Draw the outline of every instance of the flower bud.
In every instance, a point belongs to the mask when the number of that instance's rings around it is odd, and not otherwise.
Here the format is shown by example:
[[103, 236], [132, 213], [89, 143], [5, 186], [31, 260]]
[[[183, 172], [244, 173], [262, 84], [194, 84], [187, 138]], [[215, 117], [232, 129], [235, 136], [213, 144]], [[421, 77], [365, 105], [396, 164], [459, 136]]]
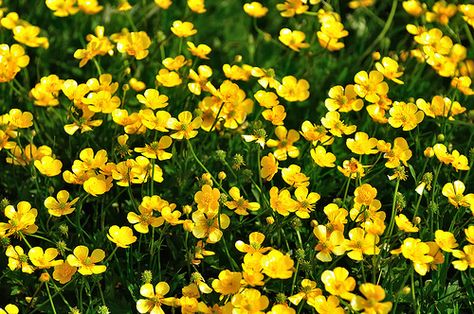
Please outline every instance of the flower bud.
[[150, 283], [153, 279], [153, 275], [151, 270], [145, 270], [144, 272], [143, 270], [141, 277], [143, 284]]
[[434, 151], [432, 147], [427, 147], [424, 151], [424, 156], [428, 158], [432, 158], [434, 155]]

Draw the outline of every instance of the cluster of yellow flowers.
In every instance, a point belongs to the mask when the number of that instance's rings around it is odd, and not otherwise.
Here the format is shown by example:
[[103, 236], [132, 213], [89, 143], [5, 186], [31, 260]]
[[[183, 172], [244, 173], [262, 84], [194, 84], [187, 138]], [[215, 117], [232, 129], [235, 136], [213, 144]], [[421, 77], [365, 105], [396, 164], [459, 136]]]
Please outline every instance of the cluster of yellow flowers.
[[[255, 32], [249, 35], [250, 44], [274, 45], [288, 58], [286, 67], [255, 58], [255, 51], [222, 62], [215, 56], [226, 50], [219, 39], [206, 39], [211, 46], [197, 42], [204, 30], [195, 14], [212, 13], [216, 6], [203, 0], [187, 0], [184, 14], [178, 20], [178, 1], [162, 0], [132, 4], [125, 0], [113, 5], [95, 0], [45, 0], [48, 14], [64, 21], [86, 15], [102, 14], [80, 38], [81, 47], [68, 47], [75, 71], [38, 73], [31, 77], [34, 53], [27, 54], [25, 47], [47, 49], [55, 44], [52, 27], [45, 38], [43, 30], [20, 18], [18, 13], [0, 9], [0, 23], [16, 43], [0, 45], [0, 90], [12, 103], [0, 114], [0, 150], [9, 174], [25, 173], [34, 187], [14, 202], [0, 201], [0, 241], [9, 271], [37, 275], [41, 283], [35, 294], [18, 304], [33, 308], [43, 285], [54, 310], [50, 288], [60, 295], [68, 283], [93, 278], [105, 305], [100, 279], [109, 275], [117, 265], [135, 259], [136, 269], [127, 270], [134, 282], [119, 282], [128, 288], [138, 313], [163, 313], [180, 308], [182, 313], [249, 313], [294, 314], [310, 310], [319, 313], [387, 313], [397, 306], [409, 275], [415, 290], [415, 273], [419, 290], [432, 271], [455, 269], [458, 274], [474, 267], [474, 193], [467, 192], [472, 188], [472, 111], [469, 105], [474, 67], [469, 50], [473, 44], [471, 30], [474, 26], [474, 5], [437, 2], [430, 6], [417, 0], [403, 1], [401, 13], [395, 0], [386, 23], [370, 10], [375, 0], [356, 0], [345, 4], [355, 16], [343, 16], [339, 1], [281, 0], [272, 8], [256, 1], [243, 4], [240, 12]], [[331, 81], [325, 90], [302, 64], [322, 54], [332, 60], [350, 49], [349, 40], [365, 27], [356, 17], [367, 12], [383, 26], [382, 35], [386, 35], [396, 11], [406, 20], [407, 13], [417, 20], [406, 26], [407, 40], [413, 49], [370, 51], [341, 79]], [[440, 80], [447, 88], [429, 95], [417, 93], [413, 66]], [[165, 26], [158, 32], [132, 20], [140, 7], [146, 18], [162, 13]], [[271, 13], [285, 22], [270, 33], [259, 28]], [[128, 28], [118, 28], [108, 21], [116, 13], [127, 18]], [[456, 23], [466, 28], [466, 40], [448, 26], [457, 18]], [[147, 266], [159, 275], [156, 281], [148, 271], [141, 282], [134, 277]], [[401, 287], [390, 287], [384, 276], [400, 276]], [[18, 306], [10, 303], [0, 313], [19, 313]], [[471, 131], [464, 139], [456, 127]], [[74, 229], [74, 238], [68, 238], [69, 227]], [[121, 250], [127, 259], [117, 262]], [[413, 302], [417, 307], [416, 292], [412, 291]], [[65, 300], [72, 314], [76, 310]], [[401, 264], [402, 273], [392, 265]], [[161, 262], [166, 251], [167, 264]], [[31, 86], [22, 83], [35, 79]], [[232, 163], [227, 156], [234, 151]]]

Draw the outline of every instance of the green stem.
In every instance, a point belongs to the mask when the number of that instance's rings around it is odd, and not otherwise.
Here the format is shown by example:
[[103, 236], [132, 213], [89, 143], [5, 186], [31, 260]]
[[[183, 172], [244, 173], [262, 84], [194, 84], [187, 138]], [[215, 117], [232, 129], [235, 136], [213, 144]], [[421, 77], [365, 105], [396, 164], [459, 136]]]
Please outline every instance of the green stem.
[[377, 45], [385, 36], [389, 29], [393, 21], [393, 20], [396, 10], [398, 4], [398, 0], [393, 0], [391, 10], [388, 17], [382, 30], [376, 38], [372, 43], [360, 57], [357, 63], [359, 63], [369, 55]]
[[397, 178], [396, 187], [395, 185], [395, 190], [393, 198], [392, 207], [391, 217], [388, 230], [387, 237], [386, 236], [387, 241], [390, 240], [393, 230], [395, 221], [396, 209], [397, 195], [399, 187], [400, 182], [400, 178]]
[[116, 246], [112, 252], [107, 258], [104, 262], [105, 265], [108, 261], [109, 262], [116, 252], [118, 248], [118, 246]]
[[55, 308], [54, 304], [49, 288], [49, 287], [46, 283], [45, 287], [46, 285], [46, 288], [49, 300], [50, 301], [53, 312], [55, 314], [57, 313]]
[[290, 295], [293, 295], [294, 294], [294, 290], [296, 285], [296, 281], [298, 274], [299, 270], [299, 266], [300, 264], [298, 259], [295, 270], [293, 277], [291, 289]]

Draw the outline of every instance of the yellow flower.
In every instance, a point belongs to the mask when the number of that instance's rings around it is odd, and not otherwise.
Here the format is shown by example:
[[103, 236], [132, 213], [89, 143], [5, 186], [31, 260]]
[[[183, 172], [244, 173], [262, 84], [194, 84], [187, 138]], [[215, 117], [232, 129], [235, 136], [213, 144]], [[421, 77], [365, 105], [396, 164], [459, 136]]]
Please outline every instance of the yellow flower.
[[339, 230], [335, 230], [330, 232], [326, 226], [322, 225], [318, 225], [313, 229], [313, 233], [318, 241], [317, 245], [315, 246], [315, 250], [319, 252], [315, 255], [317, 259], [323, 262], [328, 262], [332, 261], [332, 254], [339, 256], [345, 254], [345, 249], [343, 245], [344, 239], [343, 233]]
[[339, 306], [340, 302], [338, 298], [335, 296], [331, 295], [326, 298], [325, 296], [321, 295], [319, 296], [313, 297], [308, 299], [307, 303], [317, 311], [318, 313], [323, 314], [343, 314], [346, 312], [343, 308]]
[[79, 10], [79, 8], [75, 6], [76, 2], [76, 0], [46, 0], [45, 3], [48, 8], [53, 11], [55, 16], [64, 17], [76, 14]]
[[174, 139], [180, 140], [184, 139], [188, 140], [195, 137], [198, 133], [197, 129], [199, 129], [201, 125], [202, 121], [202, 117], [195, 117], [194, 120], [190, 111], [184, 111], [178, 114], [178, 119], [172, 117], [168, 120], [167, 124], [167, 128], [171, 130], [177, 131], [169, 136]]
[[333, 270], [327, 270], [323, 272], [321, 276], [321, 280], [325, 286], [325, 290], [334, 296], [338, 296], [342, 298], [347, 300], [351, 300], [354, 296], [354, 294], [350, 292], [355, 289], [356, 283], [355, 279], [349, 276], [349, 272], [345, 268], [341, 267], [337, 267]]
[[178, 300], [173, 297], [169, 297], [165, 298], [164, 296], [168, 293], [170, 289], [169, 285], [165, 282], [159, 282], [154, 288], [152, 284], [148, 283], [141, 286], [140, 291], [140, 295], [147, 299], [139, 299], [136, 304], [137, 312], [142, 313], [163, 314], [165, 313], [162, 308], [162, 305], [173, 306]]
[[267, 252], [267, 251], [271, 249], [271, 247], [263, 247], [261, 246], [263, 242], [265, 239], [265, 235], [259, 232], [252, 232], [249, 236], [249, 244], [247, 244], [240, 240], [236, 241], [235, 246], [238, 251], [249, 254], [263, 254]]
[[352, 111], [360, 111], [364, 105], [363, 100], [358, 98], [353, 85], [350, 84], [345, 87], [341, 86], [335, 86], [330, 89], [328, 93], [329, 98], [325, 99], [325, 104], [326, 108], [330, 111], [348, 112]]
[[54, 279], [62, 284], [64, 284], [68, 282], [72, 279], [72, 277], [77, 271], [77, 267], [72, 266], [66, 261], [63, 262], [63, 263], [54, 267], [53, 277]]
[[200, 14], [204, 13], [206, 12], [204, 0], [187, 0], [187, 4], [190, 9], [194, 12]]
[[267, 314], [296, 314], [296, 310], [290, 307], [287, 303], [282, 303], [284, 304], [277, 304], [273, 305], [271, 309]]
[[301, 167], [297, 165], [293, 164], [287, 168], [283, 168], [282, 171], [282, 177], [285, 182], [291, 186], [298, 188], [299, 187], [307, 187], [309, 184], [309, 178], [305, 174], [301, 172]]
[[125, 227], [120, 227], [116, 225], [114, 225], [109, 228], [109, 233], [106, 235], [109, 240], [117, 245], [117, 247], [126, 248], [128, 248], [132, 243], [136, 242], [137, 238], [137, 237], [133, 235], [133, 231], [131, 228], [124, 226]]
[[382, 73], [378, 71], [371, 71], [369, 74], [365, 71], [360, 71], [355, 75], [354, 80], [356, 84], [354, 88], [358, 96], [364, 98], [369, 102], [373, 103], [377, 103], [381, 97], [387, 95], [389, 88], [387, 83], [383, 81], [384, 77]]
[[129, 80], [129, 84], [132, 89], [137, 92], [141, 92], [141, 91], [145, 90], [146, 86], [146, 84], [142, 81], [141, 81], [136, 78], [132, 78]]
[[355, 125], [346, 125], [343, 123], [345, 122], [340, 120], [340, 113], [336, 111], [331, 111], [326, 113], [325, 117], [321, 118], [321, 123], [325, 128], [329, 129], [329, 132], [333, 135], [337, 137], [342, 137], [343, 134], [347, 135], [351, 134], [355, 132], [357, 128]]
[[287, 279], [291, 277], [293, 272], [293, 268], [294, 262], [289, 255], [285, 255], [278, 250], [272, 249], [268, 254], [263, 256], [261, 259], [262, 272], [269, 277], [275, 279]]
[[31, 265], [28, 264], [28, 257], [24, 252], [23, 248], [19, 246], [15, 246], [9, 245], [6, 250], [5, 254], [8, 258], [8, 266], [12, 271], [15, 270], [20, 269], [25, 273], [29, 274], [33, 273], [34, 269]]
[[158, 90], [154, 89], [149, 89], [145, 90], [144, 95], [139, 94], [136, 97], [140, 103], [144, 104], [145, 106], [154, 110], [157, 109], [163, 108], [167, 106], [168, 106], [168, 98], [166, 95], [160, 94]]
[[435, 233], [435, 241], [436, 243], [443, 251], [448, 252], [452, 252], [458, 245], [454, 236], [451, 232], [448, 231], [438, 230]]
[[470, 169], [469, 164], [468, 158], [465, 156], [461, 154], [456, 150], [453, 150], [451, 154], [451, 155], [453, 159], [451, 163], [451, 164], [456, 171], [457, 173], [459, 170], [466, 171]]
[[402, 253], [405, 258], [409, 259], [413, 262], [415, 271], [422, 276], [426, 275], [429, 270], [429, 264], [433, 262], [434, 258], [430, 255], [430, 247], [427, 243], [423, 243], [420, 239], [408, 238], [404, 240], [404, 241], [400, 249], [396, 250], [391, 250], [392, 254], [397, 254]]
[[399, 166], [401, 161], [405, 166], [408, 166], [407, 162], [412, 156], [412, 152], [409, 148], [408, 143], [405, 139], [401, 137], [397, 137], [394, 141], [393, 147], [389, 151], [384, 153], [384, 158], [388, 159], [385, 165], [388, 168], [395, 168]]
[[57, 194], [56, 199], [51, 196], [45, 199], [44, 204], [47, 209], [49, 214], [53, 216], [58, 217], [72, 213], [76, 209], [72, 206], [79, 200], [79, 196], [75, 198], [69, 202], [68, 201], [70, 194], [65, 190], [60, 190]]
[[166, 10], [167, 9], [171, 6], [172, 2], [172, 0], [154, 0], [154, 3], [162, 9]]
[[268, 147], [277, 147], [274, 153], [275, 158], [280, 161], [286, 160], [288, 156], [292, 158], [295, 158], [299, 156], [299, 149], [295, 146], [292, 145], [299, 140], [300, 136], [297, 131], [292, 129], [288, 131], [284, 126], [279, 126], [275, 128], [275, 134], [279, 140], [269, 139], [266, 143]]
[[240, 291], [242, 277], [242, 273], [238, 272], [232, 272], [226, 269], [220, 272], [218, 278], [212, 281], [212, 287], [215, 291], [221, 295], [221, 297], [228, 295], [235, 294]]
[[162, 63], [168, 70], [173, 71], [179, 70], [181, 68], [185, 65], [187, 64], [187, 62], [186, 58], [182, 55], [178, 55], [177, 57], [173, 58], [169, 57], [164, 59], [162, 62]]
[[279, 104], [278, 96], [275, 93], [271, 92], [267, 92], [263, 90], [258, 90], [254, 95], [255, 99], [256, 99], [260, 106], [271, 109]]
[[344, 226], [347, 222], [346, 218], [348, 214], [347, 210], [343, 208], [340, 208], [337, 204], [333, 203], [329, 203], [331, 204], [326, 205], [323, 210], [329, 221], [326, 225], [327, 228], [329, 232], [333, 232], [335, 230], [344, 231]]
[[214, 213], [217, 213], [219, 206], [220, 191], [216, 188], [212, 188], [209, 184], [208, 186], [207, 184], [202, 187], [200, 191], [196, 192], [194, 196], [194, 200], [197, 204], [197, 207], [199, 211]]
[[461, 106], [459, 102], [453, 101], [448, 98], [437, 95], [432, 98], [431, 104], [426, 102], [424, 99], [417, 99], [416, 104], [419, 109], [425, 113], [425, 115], [433, 118], [438, 117], [448, 117], [448, 119], [452, 120], [454, 116], [462, 113], [466, 111], [466, 108]]
[[13, 108], [8, 113], [11, 125], [18, 128], [28, 128], [32, 126], [33, 124], [33, 117], [32, 113], [28, 112], [27, 111], [23, 112], [19, 109]]
[[194, 57], [195, 56], [196, 56], [201, 59], [209, 59], [209, 57], [207, 56], [212, 50], [209, 46], [204, 44], [200, 44], [197, 46], [196, 47], [194, 43], [188, 41], [187, 43], [188, 49]]
[[187, 86], [190, 92], [196, 95], [200, 95], [202, 90], [203, 91], [208, 91], [206, 84], [208, 83], [208, 79], [212, 76], [213, 72], [211, 68], [209, 66], [205, 65], [200, 65], [197, 70], [197, 73], [192, 69], [189, 70], [189, 73], [188, 78], [189, 78], [195, 82], [189, 82]]
[[382, 62], [377, 62], [375, 65], [376, 69], [381, 73], [388, 79], [398, 84], [404, 84], [404, 82], [399, 79], [398, 78], [403, 75], [403, 72], [398, 72], [399, 66], [397, 62], [393, 59], [389, 57], [385, 57], [380, 61]]
[[77, 0], [78, 8], [86, 14], [90, 14], [91, 15], [99, 13], [103, 8], [104, 7], [99, 5], [97, 0]]
[[343, 176], [349, 177], [352, 179], [354, 179], [358, 177], [362, 177], [361, 178], [365, 176], [365, 172], [362, 164], [355, 159], [356, 158], [351, 158], [351, 160], [347, 160], [343, 161], [343, 163], [342, 167], [340, 166], [337, 167], [338, 171], [345, 175]]
[[251, 71], [251, 75], [258, 78], [258, 83], [264, 88], [270, 87], [271, 88], [276, 88], [279, 84], [280, 83], [276, 81], [275, 77], [275, 73], [273, 69], [272, 68], [268, 69], [264, 69], [257, 67], [253, 67]]
[[413, 225], [404, 214], [400, 214], [395, 217], [395, 222], [398, 228], [402, 231], [407, 233], [418, 232], [419, 230], [419, 228], [414, 226]]
[[224, 64], [222, 68], [225, 76], [230, 79], [233, 80], [238, 80], [247, 81], [250, 79], [252, 66], [245, 64], [241, 67], [237, 65]]
[[161, 226], [164, 222], [164, 217], [157, 217], [153, 216], [153, 210], [141, 205], [138, 209], [140, 214], [140, 215], [130, 211], [127, 215], [127, 219], [129, 223], [134, 224], [134, 228], [137, 232], [142, 233], [149, 233], [149, 225], [155, 228]]
[[354, 194], [355, 197], [354, 202], [368, 206], [370, 205], [377, 195], [377, 189], [373, 187], [369, 184], [365, 183], [355, 189]]
[[[257, 252], [253, 254], [246, 254], [244, 257], [244, 262], [242, 263], [242, 267], [243, 273], [242, 271], [243, 280], [246, 282], [241, 284], [248, 285], [253, 287], [258, 286], [264, 286], [264, 276], [262, 272], [261, 260], [262, 254]], [[270, 249], [272, 248], [267, 248]]]
[[23, 47], [17, 44], [10, 45], [11, 47], [6, 44], [0, 44], [0, 82], [7, 82], [13, 80], [18, 72], [23, 68], [24, 68], [28, 65], [30, 60], [29, 56], [25, 54], [25, 51]]
[[404, 10], [409, 14], [413, 16], [418, 17], [424, 13], [425, 9], [422, 5], [419, 0], [409, 0], [407, 1], [403, 1], [402, 4]]
[[4, 309], [0, 308], [0, 314], [19, 314], [19, 310], [17, 306], [13, 304], [7, 304]]
[[38, 212], [36, 208], [32, 208], [30, 203], [26, 201], [21, 201], [17, 204], [17, 208], [15, 211], [15, 207], [11, 205], [6, 206], [4, 212], [5, 216], [9, 219], [7, 223], [0, 223], [0, 232], [5, 231], [7, 236], [20, 232], [26, 234], [31, 234], [35, 233], [39, 229], [35, 222]]
[[160, 69], [158, 75], [157, 74], [155, 78], [156, 78], [157, 82], [166, 87], [174, 87], [180, 85], [182, 82], [182, 80], [178, 73], [174, 71], [170, 71], [167, 69]]
[[227, 229], [230, 224], [230, 218], [225, 214], [217, 214], [217, 212], [209, 213], [205, 213], [201, 211], [195, 211], [192, 215], [192, 219], [194, 223], [192, 230], [193, 236], [200, 239], [206, 238], [206, 243], [215, 243], [219, 242], [223, 234], [222, 230]]
[[111, 39], [117, 43], [117, 50], [122, 53], [135, 57], [136, 60], [141, 60], [147, 57], [149, 53], [148, 49], [151, 44], [151, 40], [147, 33], [143, 31], [137, 32], [128, 32], [128, 30], [124, 30], [120, 33], [111, 35]]
[[63, 260], [53, 260], [58, 256], [59, 252], [56, 248], [49, 248], [44, 251], [41, 247], [34, 247], [29, 250], [28, 254], [29, 260], [30, 258], [31, 263], [39, 269], [45, 269], [59, 265], [63, 263]]
[[34, 88], [29, 91], [34, 100], [35, 105], [40, 106], [55, 106], [59, 105], [58, 94], [61, 89], [63, 84], [63, 80], [61, 80], [57, 75], [51, 74], [53, 75], [46, 76], [41, 78], [39, 83], [36, 84]]
[[149, 144], [146, 144], [145, 147], [136, 147], [133, 151], [140, 153], [144, 156], [148, 158], [161, 160], [167, 160], [172, 157], [172, 153], [164, 151], [171, 146], [172, 142], [172, 137], [164, 135], [158, 140], [160, 141], [155, 141]]
[[262, 116], [265, 120], [269, 121], [274, 125], [275, 125], [279, 126], [284, 124], [284, 122], [283, 122], [287, 115], [284, 106], [280, 105], [276, 105], [270, 109], [265, 110], [262, 112]]
[[49, 45], [48, 39], [45, 37], [38, 37], [41, 30], [39, 27], [31, 25], [25, 24], [27, 25], [19, 25], [15, 26], [12, 30], [14, 35], [14, 39], [18, 42], [30, 47], [38, 47], [40, 46], [46, 49]]
[[339, 15], [336, 16], [327, 14], [329, 15], [322, 17], [318, 18], [321, 24], [321, 30], [317, 32], [318, 40], [322, 48], [332, 51], [337, 51], [345, 47], [344, 43], [338, 41], [340, 39], [349, 35], [348, 31], [344, 29], [344, 25], [340, 21]]
[[266, 15], [269, 9], [265, 7], [259, 2], [254, 1], [250, 3], [245, 3], [243, 7], [245, 13], [252, 17], [256, 18], [260, 18]]
[[295, 213], [299, 218], [306, 219], [310, 217], [309, 213], [314, 211], [314, 204], [320, 199], [320, 195], [315, 192], [309, 192], [307, 188], [303, 186], [298, 186], [294, 192], [297, 202], [296, 209]]
[[464, 229], [464, 232], [466, 236], [466, 239], [469, 243], [474, 244], [474, 225], [470, 225], [468, 228]]
[[89, 249], [85, 246], [80, 245], [73, 250], [73, 254], [67, 255], [67, 261], [71, 266], [78, 267], [78, 272], [83, 275], [87, 275], [98, 274], [105, 272], [107, 267], [104, 265], [95, 265], [102, 261], [105, 257], [105, 252], [100, 249], [94, 249], [89, 257]]
[[101, 91], [97, 92], [90, 93], [86, 98], [83, 98], [83, 103], [89, 105], [88, 109], [94, 112], [113, 113], [112, 112], [119, 107], [121, 102], [119, 96], [114, 96], [108, 91]]
[[354, 0], [349, 2], [349, 7], [352, 9], [356, 9], [362, 7], [367, 7], [372, 6], [375, 2], [375, 0]]
[[438, 143], [434, 145], [432, 149], [433, 149], [434, 154], [440, 162], [442, 162], [445, 164], [449, 164], [453, 162], [454, 161], [454, 157], [450, 154], [447, 152], [447, 148], [444, 144]]
[[323, 126], [314, 124], [307, 120], [302, 123], [301, 128], [301, 132], [300, 132], [306, 140], [312, 143], [312, 145], [317, 145], [319, 141], [321, 143], [324, 145], [331, 145], [333, 142], [333, 137], [327, 134], [327, 130]]
[[302, 48], [308, 48], [309, 44], [304, 42], [306, 35], [302, 32], [297, 30], [293, 31], [287, 28], [284, 28], [280, 30], [280, 32], [279, 39], [282, 43], [290, 48], [295, 51], [299, 51]]
[[62, 163], [59, 159], [56, 159], [50, 156], [44, 156], [39, 160], [35, 160], [34, 162], [34, 166], [38, 169], [40, 173], [46, 176], [51, 177], [59, 175], [61, 173]]
[[93, 196], [96, 196], [101, 195], [107, 192], [111, 189], [113, 185], [112, 183], [113, 179], [111, 176], [107, 177], [102, 174], [98, 174], [100, 175], [93, 176], [84, 181], [83, 186], [84, 190], [88, 193]]
[[308, 99], [310, 95], [309, 90], [310, 85], [307, 80], [303, 79], [299, 80], [293, 76], [286, 76], [282, 78], [282, 82], [276, 89], [278, 95], [286, 100], [290, 102], [301, 101]]
[[269, 303], [269, 298], [261, 294], [258, 290], [250, 288], [251, 289], [246, 289], [232, 297], [231, 302], [233, 308], [232, 313], [265, 313], [261, 312], [268, 307]]
[[427, 12], [426, 15], [426, 19], [428, 22], [432, 22], [437, 21], [441, 24], [443, 25], [447, 25], [449, 23], [449, 19], [457, 13], [457, 8], [456, 4], [448, 4], [443, 1], [437, 1], [433, 6], [432, 8], [433, 12]]
[[[301, 286], [300, 290], [301, 291], [296, 294], [288, 297], [288, 300], [293, 304], [297, 306], [299, 305], [302, 300], [306, 300], [322, 295], [322, 293], [321, 289], [317, 288], [316, 287], [317, 283], [313, 281], [308, 279], [303, 279], [301, 282]], [[282, 313], [280, 312], [274, 312], [277, 313]]]
[[260, 208], [260, 204], [256, 202], [250, 202], [242, 197], [241, 197], [239, 188], [235, 187], [232, 187], [229, 191], [229, 195], [234, 200], [230, 201], [227, 201], [225, 204], [226, 207], [234, 211], [236, 214], [245, 216], [245, 215], [249, 215], [248, 210], [252, 211], [256, 211]]
[[465, 271], [468, 267], [470, 268], [474, 268], [474, 245], [467, 245], [463, 247], [463, 251], [459, 250], [453, 250], [452, 254], [453, 254], [454, 257], [458, 258], [458, 260], [452, 262], [453, 266], [457, 269], [461, 271]]
[[442, 194], [447, 197], [449, 202], [456, 208], [460, 206], [465, 207], [470, 207], [474, 212], [474, 193], [470, 193], [466, 195], [463, 194], [465, 190], [465, 184], [461, 181], [457, 180], [453, 183], [447, 183], [443, 186], [442, 190]]
[[351, 301], [351, 306], [357, 311], [364, 310], [364, 313], [370, 313], [385, 314], [389, 313], [392, 308], [392, 302], [380, 302], [386, 297], [384, 289], [380, 286], [370, 283], [365, 283], [360, 285], [359, 289], [364, 297], [359, 296], [355, 296]]
[[302, 0], [287, 0], [283, 3], [280, 3], [276, 6], [279, 11], [281, 11], [280, 13], [282, 17], [288, 17], [286, 18], [292, 17], [296, 15], [302, 14], [308, 10], [309, 6], [305, 5]]
[[287, 190], [282, 190], [279, 192], [278, 188], [275, 186], [270, 189], [270, 205], [273, 210], [284, 216], [288, 216], [290, 212], [294, 212], [296, 209], [296, 205], [297, 205], [296, 201], [291, 198], [291, 193]]
[[260, 176], [267, 181], [271, 181], [273, 177], [278, 171], [278, 161], [272, 153], [270, 153], [266, 156], [262, 156], [261, 163]]
[[343, 244], [347, 253], [348, 257], [354, 260], [359, 261], [363, 260], [363, 255], [374, 255], [378, 254], [380, 250], [377, 246], [377, 244], [379, 241], [379, 237], [375, 235], [368, 233], [361, 228], [354, 228], [349, 231], [349, 239], [346, 239]]
[[310, 153], [313, 160], [318, 166], [323, 167], [335, 167], [336, 156], [332, 153], [330, 152], [326, 152], [326, 149], [322, 146], [318, 146], [312, 149], [311, 149]]
[[416, 105], [412, 103], [407, 103], [394, 101], [393, 107], [389, 110], [390, 116], [387, 120], [391, 126], [395, 128], [403, 127], [403, 131], [409, 131], [415, 128], [418, 124], [422, 122], [424, 118], [424, 113], [418, 109]]
[[473, 26], [474, 24], [474, 6], [471, 4], [468, 4], [464, 5], [458, 5], [458, 10], [463, 14], [463, 18], [469, 25]]
[[176, 36], [181, 37], [188, 37], [193, 35], [197, 33], [197, 29], [194, 29], [194, 25], [190, 22], [183, 22], [179, 20], [175, 20], [172, 25], [171, 30]]
[[355, 135], [354, 140], [350, 138], [346, 140], [346, 144], [347, 146], [353, 153], [361, 155], [368, 154], [375, 154], [378, 152], [376, 148], [377, 144], [377, 139], [375, 138], [369, 138], [368, 134], [364, 132], [357, 132]]

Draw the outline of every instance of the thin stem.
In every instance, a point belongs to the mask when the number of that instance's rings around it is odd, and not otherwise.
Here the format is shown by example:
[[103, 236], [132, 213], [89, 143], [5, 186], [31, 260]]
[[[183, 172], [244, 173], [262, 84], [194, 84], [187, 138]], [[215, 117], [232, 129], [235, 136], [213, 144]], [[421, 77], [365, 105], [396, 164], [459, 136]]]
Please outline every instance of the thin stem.
[[377, 37], [376, 38], [372, 43], [360, 57], [357, 63], [359, 63], [368, 56], [382, 39], [383, 39], [390, 28], [391, 24], [392, 24], [393, 20], [396, 10], [398, 4], [398, 0], [393, 0], [391, 10], [387, 19], [384, 27]]
[[57, 313], [55, 308], [54, 304], [49, 288], [49, 287], [46, 283], [45, 287], [46, 285], [46, 288], [49, 300], [50, 301], [53, 312], [55, 314]]
[[386, 239], [389, 240], [391, 237], [393, 230], [395, 221], [396, 209], [397, 195], [399, 187], [400, 182], [400, 178], [397, 178], [393, 200], [392, 205], [391, 219], [390, 220], [388, 231]]

